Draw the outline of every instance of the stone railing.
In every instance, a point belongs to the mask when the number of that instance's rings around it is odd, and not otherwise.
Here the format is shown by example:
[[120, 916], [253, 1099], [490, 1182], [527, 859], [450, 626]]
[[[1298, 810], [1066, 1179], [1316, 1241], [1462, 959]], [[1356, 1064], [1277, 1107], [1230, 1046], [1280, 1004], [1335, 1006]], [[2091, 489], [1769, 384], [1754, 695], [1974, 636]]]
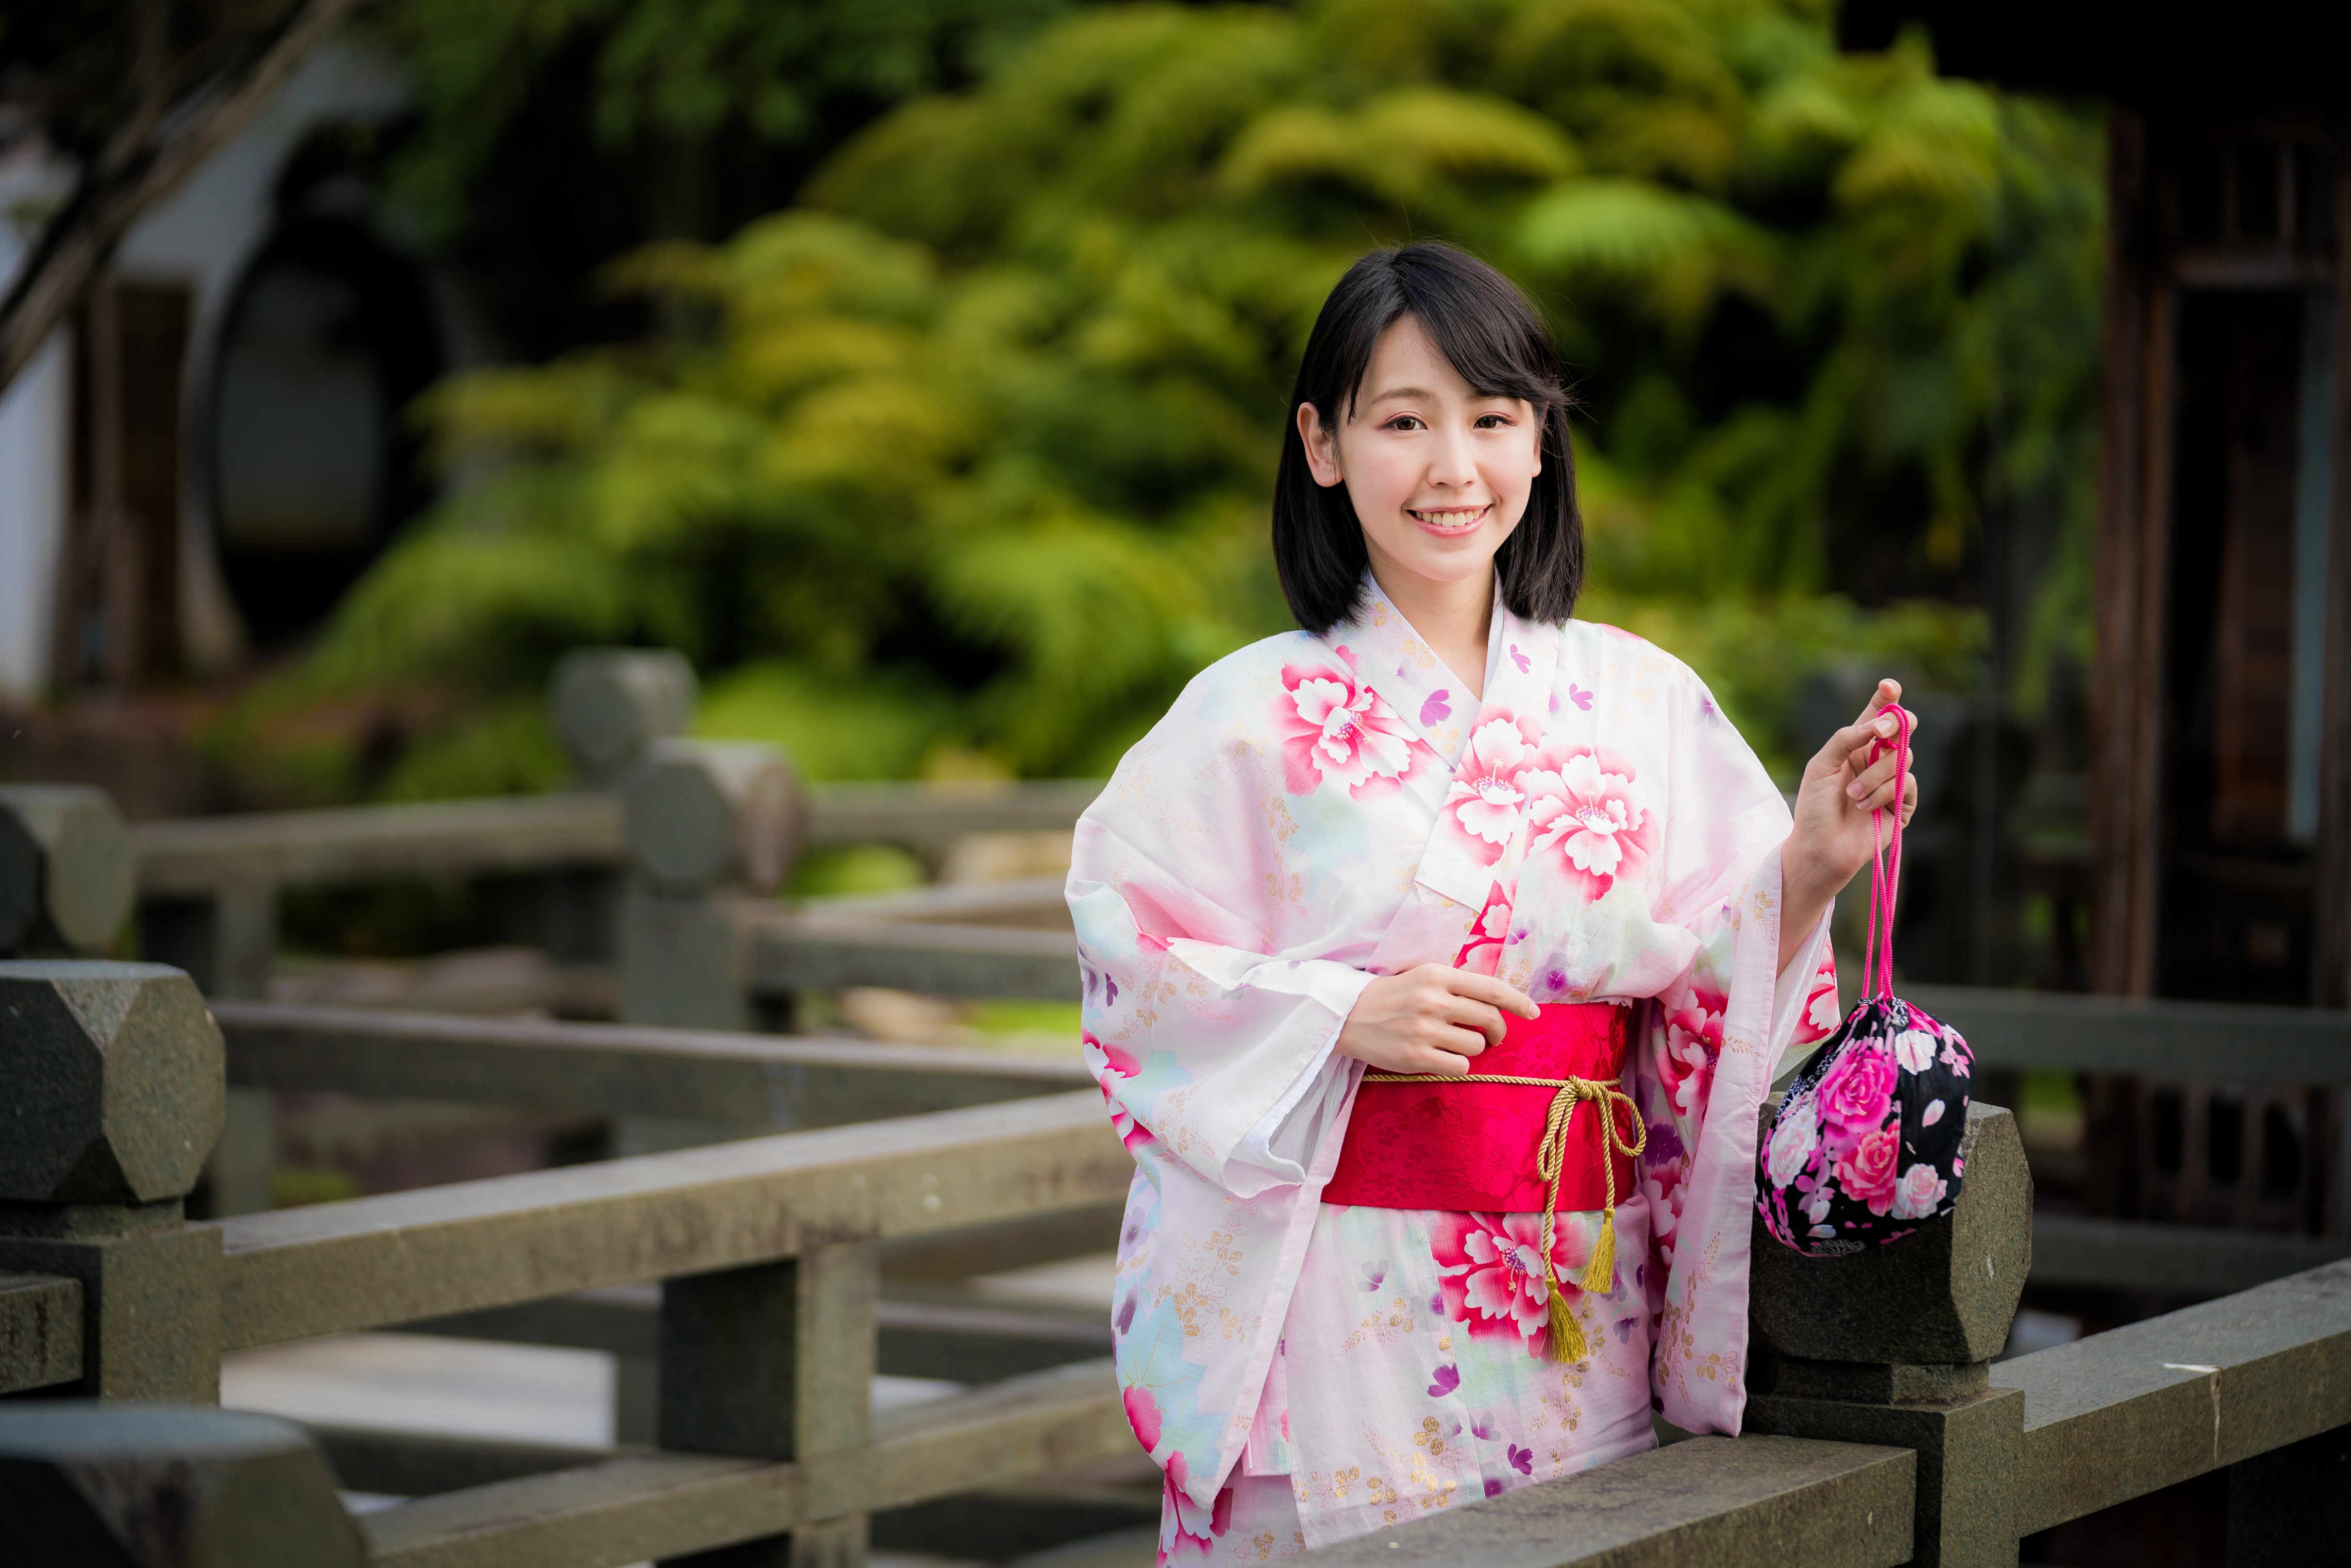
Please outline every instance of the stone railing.
[[[222, 1043], [183, 977], [140, 966], [0, 967], [6, 1081], [43, 1086], [27, 1116], [45, 1132], [0, 1154], [0, 1387], [208, 1401], [222, 1350], [366, 1326], [600, 1345], [659, 1359], [658, 1447], [602, 1456], [348, 1433], [312, 1437], [256, 1417], [30, 1403], [0, 1409], [0, 1500], [36, 1497], [60, 1540], [130, 1496], [169, 1490], [183, 1532], [222, 1541], [260, 1518], [287, 1522], [255, 1563], [611, 1564], [791, 1535], [795, 1561], [855, 1563], [870, 1511], [1128, 1449], [1108, 1366], [1067, 1341], [879, 1299], [884, 1250], [953, 1228], [1097, 1211], [1125, 1187], [1129, 1164], [1063, 1063], [975, 1061], [942, 1080], [929, 1052], [654, 1030], [336, 1016], [247, 1006], [225, 1009], [225, 1055], [246, 1077], [406, 1093], [423, 1077], [486, 1096], [601, 1108], [654, 1081], [695, 1111], [756, 1093], [812, 1124], [933, 1095], [929, 1113], [199, 1226], [180, 1223], [175, 1205], [218, 1113]], [[2072, 1344], [1993, 1365], [2033, 1260], [2030, 1177], [2010, 1114], [1981, 1104], [1971, 1111], [1959, 1212], [1899, 1246], [1836, 1260], [1805, 1260], [1757, 1235], [1745, 1435], [1698, 1438], [1309, 1555], [1328, 1563], [2013, 1564], [2022, 1536], [2208, 1471], [2231, 1470], [2232, 1564], [2308, 1563], [2335, 1548], [2338, 1467], [2351, 1451], [2351, 1264], [2334, 1265]], [[962, 1396], [868, 1420], [864, 1380], [895, 1356], [903, 1365], [1002, 1375]], [[433, 1494], [347, 1521], [333, 1500], [340, 1481]], [[610, 1287], [661, 1277], [666, 1287], [632, 1297]]]
[[[887, 1309], [879, 1288], [889, 1256], [1081, 1217], [1095, 1228], [1133, 1176], [1093, 1090], [1066, 1092], [1069, 1070], [928, 1052], [602, 1030], [562, 1045], [526, 1042], [485, 1023], [472, 1039], [413, 1037], [365, 1070], [404, 1090], [395, 1053], [443, 1067], [462, 1052], [507, 1096], [551, 1095], [563, 1076], [592, 1104], [656, 1079], [692, 1097], [758, 1092], [764, 1118], [815, 1124], [924, 1104], [955, 1108], [203, 1224], [187, 1223], [182, 1205], [223, 1122], [227, 1044], [186, 975], [156, 966], [63, 961], [0, 963], [0, 1074], [12, 1111], [0, 1160], [0, 1392], [215, 1403], [223, 1353], [350, 1330], [418, 1325], [440, 1333], [495, 1333], [497, 1317], [569, 1312], [593, 1334], [623, 1337], [659, 1365], [652, 1448], [611, 1454], [516, 1454], [346, 1437], [345, 1458], [472, 1483], [340, 1522], [327, 1471], [278, 1428], [246, 1416], [215, 1427], [183, 1413], [131, 1416], [135, 1440], [84, 1405], [14, 1405], [0, 1426], [0, 1509], [15, 1539], [29, 1510], [72, 1514], [47, 1475], [104, 1512], [138, 1484], [179, 1489], [176, 1518], [201, 1532], [214, 1504], [307, 1523], [258, 1530], [240, 1562], [454, 1563], [625, 1563], [786, 1537], [796, 1562], [862, 1562], [869, 1512], [1130, 1452], [1105, 1342], [1073, 1344], [1009, 1313]], [[1005, 1375], [952, 1397], [871, 1416], [868, 1385], [894, 1340], [901, 1369], [936, 1375], [945, 1352]], [[317, 1020], [256, 1026], [229, 1010], [235, 1053], [267, 1071], [339, 1078], [298, 1043]], [[183, 1449], [169, 1466], [108, 1477], [106, 1455]], [[663, 1281], [659, 1293], [600, 1305], [577, 1294]], [[78, 1516], [24, 1526], [44, 1542], [99, 1526]], [[991, 1245], [992, 1267], [1024, 1260]]]

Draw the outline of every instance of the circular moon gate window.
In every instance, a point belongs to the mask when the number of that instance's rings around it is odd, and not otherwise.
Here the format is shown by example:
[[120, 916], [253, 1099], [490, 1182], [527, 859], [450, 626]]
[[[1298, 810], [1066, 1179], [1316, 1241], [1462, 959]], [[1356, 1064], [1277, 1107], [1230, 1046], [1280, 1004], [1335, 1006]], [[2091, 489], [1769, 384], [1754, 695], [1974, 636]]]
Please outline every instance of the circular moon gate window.
[[417, 269], [356, 225], [325, 219], [288, 226], [274, 237], [246, 270], [228, 309], [214, 376], [210, 465], [215, 543], [228, 589], [256, 646], [279, 645], [315, 626], [429, 495], [402, 411], [441, 369], [436, 319]]

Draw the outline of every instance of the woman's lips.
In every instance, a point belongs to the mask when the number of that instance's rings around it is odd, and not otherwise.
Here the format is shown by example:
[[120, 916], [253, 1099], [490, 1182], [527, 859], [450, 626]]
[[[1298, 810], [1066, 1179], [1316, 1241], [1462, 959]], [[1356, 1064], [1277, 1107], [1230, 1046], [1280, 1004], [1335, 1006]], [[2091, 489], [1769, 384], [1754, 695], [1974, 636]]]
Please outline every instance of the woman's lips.
[[1456, 536], [1473, 530], [1491, 510], [1491, 503], [1482, 507], [1432, 509], [1407, 508], [1407, 514], [1426, 531], [1442, 536]]

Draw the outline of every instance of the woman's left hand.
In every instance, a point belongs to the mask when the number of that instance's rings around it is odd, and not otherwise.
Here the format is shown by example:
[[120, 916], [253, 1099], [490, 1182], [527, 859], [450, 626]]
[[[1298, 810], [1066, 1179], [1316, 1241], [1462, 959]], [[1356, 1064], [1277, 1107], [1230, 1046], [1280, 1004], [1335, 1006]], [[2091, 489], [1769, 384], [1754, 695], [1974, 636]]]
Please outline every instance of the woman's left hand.
[[[1834, 733], [1807, 765], [1794, 803], [1794, 825], [1782, 850], [1782, 901], [1781, 966], [1783, 969], [1832, 900], [1871, 859], [1880, 832], [1873, 827], [1873, 813], [1899, 805], [1900, 820], [1907, 826], [1916, 808], [1917, 790], [1915, 772], [1896, 777], [1898, 721], [1893, 710], [1902, 696], [1899, 682], [1884, 678], [1856, 722]], [[1868, 754], [1873, 739], [1886, 743], [1884, 752], [1874, 764]], [[1912, 715], [1913, 756], [1917, 718]]]

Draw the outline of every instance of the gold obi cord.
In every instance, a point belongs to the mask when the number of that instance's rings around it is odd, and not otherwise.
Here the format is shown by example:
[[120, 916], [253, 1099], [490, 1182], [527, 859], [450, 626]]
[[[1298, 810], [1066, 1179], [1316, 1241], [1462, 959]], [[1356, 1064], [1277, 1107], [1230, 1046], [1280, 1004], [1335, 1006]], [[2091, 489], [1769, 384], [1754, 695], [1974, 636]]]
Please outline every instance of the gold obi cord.
[[[1615, 1082], [1579, 1078], [1554, 1079], [1496, 1075], [1415, 1075], [1365, 1072], [1363, 1082], [1500, 1084], [1551, 1088], [1555, 1091], [1537, 1155], [1537, 1173], [1546, 1180], [1546, 1200], [1541, 1218], [1541, 1243], [1548, 1296], [1549, 1351], [1553, 1360], [1571, 1363], [1585, 1358], [1588, 1345], [1573, 1312], [1568, 1309], [1552, 1255], [1558, 1190], [1576, 1106], [1581, 1101], [1592, 1101], [1601, 1120], [1601, 1152], [1607, 1198], [1593, 1255], [1580, 1283], [1583, 1291], [1604, 1293], [1613, 1286], [1614, 1268], [1615, 1155], [1635, 1159], [1646, 1150], [1646, 1127], [1635, 1105]], [[1627, 1145], [1612, 1114], [1615, 1103], [1624, 1104], [1634, 1130], [1634, 1141]]]

